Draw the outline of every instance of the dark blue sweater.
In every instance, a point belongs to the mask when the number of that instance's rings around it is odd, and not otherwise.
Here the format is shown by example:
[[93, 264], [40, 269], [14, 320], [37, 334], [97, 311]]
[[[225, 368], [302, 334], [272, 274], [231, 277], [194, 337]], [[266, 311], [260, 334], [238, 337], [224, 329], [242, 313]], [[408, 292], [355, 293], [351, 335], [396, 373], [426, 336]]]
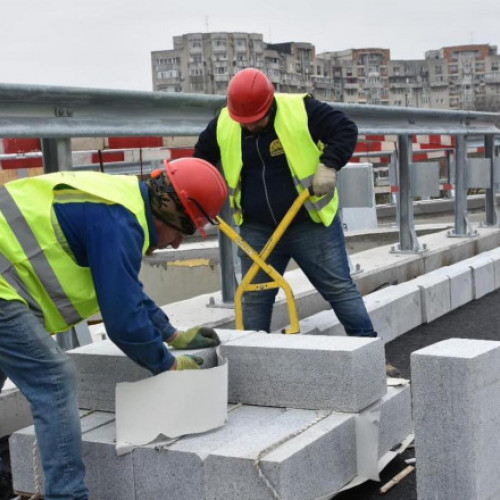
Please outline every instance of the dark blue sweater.
[[[172, 365], [175, 359], [163, 342], [175, 332], [166, 315], [146, 294], [138, 277], [142, 259], [142, 251], [145, 235], [136, 217], [123, 206], [93, 203], [54, 204], [58, 221], [78, 265], [90, 268], [102, 317], [109, 337], [128, 357], [155, 374], [168, 370]], [[153, 246], [157, 240], [157, 234], [153, 223], [146, 186], [141, 182], [141, 192], [145, 202], [150, 240]]]
[[[281, 220], [297, 197], [297, 193], [285, 155], [274, 129], [274, 121], [276, 113], [276, 103], [274, 103], [271, 113], [271, 120], [266, 130], [256, 135], [246, 132], [242, 127], [242, 151], [243, 167], [241, 172], [242, 190], [241, 200], [244, 219], [247, 222], [254, 221], [275, 227]], [[342, 112], [325, 103], [308, 96], [305, 100], [305, 106], [308, 117], [308, 128], [314, 143], [321, 141], [325, 147], [320, 160], [326, 166], [339, 170], [349, 161], [355, 149], [358, 133], [356, 124]], [[195, 147], [194, 156], [206, 160], [215, 165], [220, 162], [220, 153], [216, 133], [218, 116], [212, 120], [201, 134]], [[310, 218], [303, 207], [292, 223], [298, 223]]]

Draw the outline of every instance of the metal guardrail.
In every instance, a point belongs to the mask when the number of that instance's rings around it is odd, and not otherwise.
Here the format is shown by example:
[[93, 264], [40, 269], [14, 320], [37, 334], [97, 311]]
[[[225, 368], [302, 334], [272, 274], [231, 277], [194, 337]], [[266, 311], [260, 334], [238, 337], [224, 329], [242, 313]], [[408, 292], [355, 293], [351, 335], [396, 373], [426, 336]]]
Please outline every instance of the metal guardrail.
[[[5, 84], [0, 84], [0, 137], [45, 137], [49, 138], [156, 135], [161, 136], [197, 136], [208, 122], [225, 103], [225, 96], [213, 95], [111, 90], [65, 87]], [[361, 134], [499, 134], [500, 114], [494, 113], [380, 106], [338, 103], [329, 103], [348, 114], [358, 125]]]
[[126, 91], [64, 87], [0, 84], [0, 137], [36, 137], [55, 138], [78, 137], [139, 136], [195, 136], [200, 133], [219, 108], [225, 105], [225, 97], [221, 96], [156, 92]]
[[[71, 168], [72, 159], [70, 137], [150, 136], [197, 136], [225, 103], [225, 96], [172, 93], [128, 91], [47, 86], [0, 84], [0, 137], [41, 137], [45, 172]], [[486, 190], [486, 224], [498, 225], [495, 191], [500, 181], [499, 162], [495, 155], [495, 135], [500, 135], [500, 113], [458, 111], [336, 103], [329, 103], [347, 114], [357, 123], [360, 134], [398, 135], [397, 162], [399, 187], [398, 204], [399, 217], [400, 251], [407, 252], [421, 251], [415, 234], [409, 172], [412, 156], [411, 135], [434, 134], [455, 135], [455, 229], [453, 234], [457, 236], [471, 236], [466, 207], [467, 185], [467, 136], [483, 137], [485, 149], [485, 158], [489, 160], [490, 185]], [[223, 272], [223, 296], [226, 301], [234, 296], [234, 272]], [[234, 254], [221, 239], [221, 262], [230, 262], [230, 271], [234, 271]]]

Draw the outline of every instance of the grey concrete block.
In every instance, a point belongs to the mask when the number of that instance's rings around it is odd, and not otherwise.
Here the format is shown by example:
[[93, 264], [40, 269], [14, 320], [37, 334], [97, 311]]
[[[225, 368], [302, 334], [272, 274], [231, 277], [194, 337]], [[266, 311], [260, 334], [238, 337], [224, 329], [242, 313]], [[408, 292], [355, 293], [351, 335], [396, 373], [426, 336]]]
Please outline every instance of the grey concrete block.
[[331, 308], [327, 310], [322, 311], [313, 315], [300, 320], [300, 334], [317, 335], [345, 335], [345, 331], [342, 325]]
[[495, 290], [495, 281], [493, 260], [487, 256], [479, 255], [462, 261], [462, 264], [471, 268], [472, 272], [472, 279], [473, 299], [476, 300]]
[[500, 288], [500, 247], [495, 249], [487, 252], [481, 255], [487, 256], [492, 259], [493, 263], [494, 271], [494, 286], [495, 290]]
[[451, 309], [453, 310], [466, 304], [473, 300], [473, 288], [472, 271], [470, 267], [464, 266], [459, 263], [449, 266], [444, 267], [436, 271], [444, 274], [450, 278], [450, 287], [451, 295], [450, 299], [451, 303]]
[[30, 406], [28, 402], [18, 389], [8, 389], [0, 393], [0, 437], [8, 436], [15, 431], [31, 425], [33, 421]]
[[410, 385], [398, 387], [389, 386], [386, 394], [380, 400], [361, 412], [362, 415], [371, 412], [380, 412], [379, 429], [378, 458], [380, 458], [413, 433], [413, 426], [411, 410], [411, 394]]
[[415, 423], [417, 470], [417, 491], [419, 499], [489, 499], [500, 498], [500, 342], [479, 340], [457, 339], [452, 338], [435, 344], [415, 352], [411, 356], [413, 407]]
[[86, 469], [86, 483], [89, 490], [90, 499], [123, 500], [136, 500], [135, 492], [134, 477], [133, 455], [129, 453], [119, 457], [116, 455], [115, 444], [116, 431], [114, 421], [87, 432], [84, 436], [82, 446], [82, 454]]
[[386, 393], [385, 360], [383, 344], [380, 339], [369, 338], [313, 335], [286, 335], [255, 333], [239, 340], [222, 345], [221, 352], [228, 360], [229, 384], [229, 401], [235, 403], [311, 409], [332, 409], [341, 411], [358, 412], [381, 397]]
[[240, 435], [248, 433], [252, 434], [259, 433], [262, 426], [268, 425], [286, 411], [283, 409], [246, 406], [242, 406], [228, 412], [228, 420], [225, 426], [210, 432], [197, 435], [186, 436], [176, 442], [166, 445], [159, 443], [137, 448], [133, 451], [135, 492], [137, 500], [162, 499], [174, 500], [197, 499], [201, 500], [205, 498], [205, 489], [206, 473], [203, 465], [210, 453], [240, 437]]
[[414, 328], [422, 323], [422, 313], [420, 289], [416, 284], [409, 282], [394, 286], [390, 286], [369, 294], [364, 297], [365, 304], [375, 329], [380, 337], [386, 343]]
[[[275, 443], [284, 442], [272, 450], [261, 456], [260, 469], [283, 500], [303, 500], [335, 492], [354, 477], [357, 471], [356, 456], [355, 423], [352, 415], [332, 414], [308, 428], [312, 422], [328, 413], [303, 410], [290, 410], [267, 425], [262, 425], [257, 433], [248, 433], [226, 445], [219, 448], [208, 456], [205, 467], [206, 493], [207, 500], [219, 500], [223, 498], [237, 498], [241, 500], [263, 500], [276, 498], [260, 477], [254, 463], [261, 453]], [[295, 437], [288, 438], [298, 432]]]
[[444, 274], [440, 273], [430, 272], [411, 281], [419, 287], [421, 294], [422, 321], [426, 323], [430, 322], [446, 314], [451, 311], [451, 287], [450, 278]]
[[[365, 306], [373, 324], [375, 330], [380, 338], [385, 342], [392, 340], [397, 336], [392, 323], [393, 319], [393, 311], [391, 303], [392, 303], [393, 296], [386, 291], [382, 293], [382, 289], [378, 291], [369, 294], [364, 297]], [[387, 288], [393, 289], [395, 287], [391, 286]]]
[[[31, 495], [35, 492], [35, 459], [39, 470], [39, 489], [43, 492], [45, 482], [43, 475], [38, 447], [35, 438], [34, 426], [32, 425], [14, 432], [10, 437], [9, 442], [10, 456], [14, 490], [20, 493], [27, 493]], [[81, 423], [83, 439], [85, 442], [85, 434], [114, 420], [114, 413], [94, 412], [90, 414], [85, 411], [81, 411]], [[91, 497], [94, 498], [108, 498], [106, 497]]]
[[[110, 340], [106, 340], [90, 344], [68, 351], [76, 366], [78, 377], [78, 398], [80, 407], [104, 411], [115, 411], [115, 389], [117, 383], [126, 382], [134, 382], [152, 376], [149, 370], [141, 367], [131, 360]], [[217, 365], [215, 349], [208, 349], [177, 351], [172, 351], [174, 355], [194, 354], [204, 359], [203, 368], [209, 368]]]

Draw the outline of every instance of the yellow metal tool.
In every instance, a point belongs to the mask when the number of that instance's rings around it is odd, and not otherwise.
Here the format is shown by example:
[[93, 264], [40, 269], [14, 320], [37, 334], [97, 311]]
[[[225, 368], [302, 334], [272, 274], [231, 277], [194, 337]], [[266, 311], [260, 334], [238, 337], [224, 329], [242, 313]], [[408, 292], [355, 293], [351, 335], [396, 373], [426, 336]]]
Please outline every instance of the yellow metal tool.
[[[273, 267], [265, 262], [298, 212], [311, 195], [310, 190], [304, 190], [297, 198], [287, 212], [259, 254], [249, 244], [245, 242], [237, 232], [221, 218], [217, 216], [218, 226], [221, 231], [225, 234], [255, 262], [253, 264], [243, 278], [236, 291], [235, 298], [235, 312], [236, 328], [243, 331], [242, 295], [248, 291], [259, 291], [274, 288], [283, 288], [286, 296], [290, 319], [290, 327], [283, 332], [292, 335], [300, 332], [299, 323], [296, 306], [292, 290], [290, 286], [286, 281]], [[256, 284], [251, 284], [260, 269], [261, 269], [272, 278], [272, 281]]]

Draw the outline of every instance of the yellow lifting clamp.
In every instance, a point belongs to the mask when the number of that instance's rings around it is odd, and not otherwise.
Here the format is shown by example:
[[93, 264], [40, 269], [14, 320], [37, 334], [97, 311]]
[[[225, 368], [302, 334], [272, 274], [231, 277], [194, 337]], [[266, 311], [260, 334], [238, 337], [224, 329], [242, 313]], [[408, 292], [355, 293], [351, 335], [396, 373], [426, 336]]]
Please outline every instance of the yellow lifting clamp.
[[[241, 237], [238, 233], [219, 216], [217, 218], [219, 228], [227, 236], [255, 262], [253, 264], [243, 278], [236, 291], [235, 298], [235, 311], [236, 329], [243, 330], [242, 296], [246, 291], [259, 291], [274, 288], [283, 288], [286, 296], [290, 319], [290, 327], [285, 329], [284, 333], [291, 334], [295, 334], [300, 332], [299, 322], [293, 293], [290, 286], [284, 278], [273, 267], [265, 262], [294, 218], [304, 204], [310, 198], [312, 187], [303, 191], [296, 199], [283, 218], [280, 222], [262, 250], [259, 254], [246, 242]], [[261, 268], [273, 281], [256, 284], [251, 284], [258, 272]]]

